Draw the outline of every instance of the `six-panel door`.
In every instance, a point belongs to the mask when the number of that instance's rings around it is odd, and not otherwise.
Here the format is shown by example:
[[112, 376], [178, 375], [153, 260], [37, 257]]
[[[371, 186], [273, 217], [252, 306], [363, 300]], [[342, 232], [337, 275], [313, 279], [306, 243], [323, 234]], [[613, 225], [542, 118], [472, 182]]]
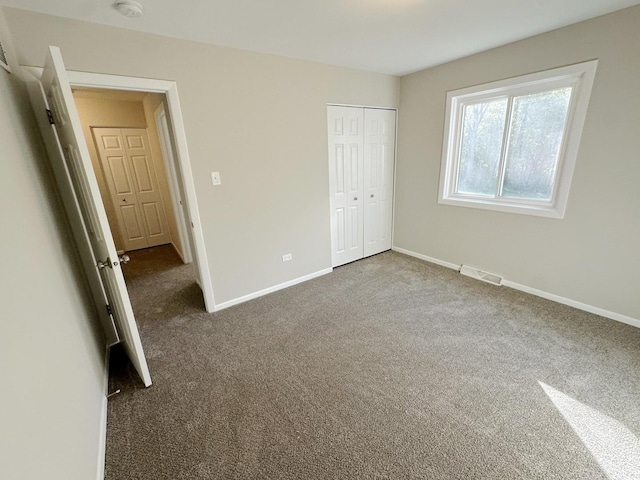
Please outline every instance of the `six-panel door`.
[[364, 214], [364, 257], [370, 256], [391, 249], [392, 245], [392, 222], [395, 156], [395, 134], [396, 112], [392, 110], [366, 108], [364, 113], [365, 121], [365, 142], [364, 195], [365, 199]]
[[364, 178], [363, 174], [364, 160], [363, 149], [364, 129], [364, 111], [359, 108], [329, 106], [328, 111], [330, 193], [331, 223], [332, 263], [336, 267], [363, 257], [363, 239], [362, 235], [364, 222], [363, 211], [364, 202], [363, 198]]
[[92, 128], [92, 130], [104, 176], [116, 214], [121, 237], [126, 251], [166, 244], [170, 242], [168, 227], [146, 130], [139, 128]]
[[88, 148], [83, 134], [79, 116], [76, 108], [61, 53], [59, 48], [50, 46], [41, 81], [55, 120], [55, 131], [60, 143], [78, 201], [78, 205], [93, 255], [99, 262], [96, 266], [102, 280], [106, 295], [125, 350], [145, 385], [150, 386], [152, 382], [121, 267], [92, 165]]
[[327, 106], [328, 132], [332, 266], [337, 266], [390, 249], [392, 245], [392, 218], [395, 154], [395, 111], [357, 107]]

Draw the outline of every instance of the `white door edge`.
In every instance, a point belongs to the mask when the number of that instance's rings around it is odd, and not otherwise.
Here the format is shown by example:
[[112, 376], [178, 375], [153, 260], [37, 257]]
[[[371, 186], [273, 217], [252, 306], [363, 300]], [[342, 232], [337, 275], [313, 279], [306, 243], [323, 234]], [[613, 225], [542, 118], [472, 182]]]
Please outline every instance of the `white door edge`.
[[182, 248], [180, 255], [185, 264], [193, 262], [191, 251], [190, 239], [188, 235], [188, 227], [181, 201], [181, 197], [173, 150], [169, 136], [168, 126], [168, 122], [163, 102], [154, 112], [154, 117], [159, 138], [166, 173], [168, 178], [169, 190], [175, 217], [177, 222], [178, 234]]

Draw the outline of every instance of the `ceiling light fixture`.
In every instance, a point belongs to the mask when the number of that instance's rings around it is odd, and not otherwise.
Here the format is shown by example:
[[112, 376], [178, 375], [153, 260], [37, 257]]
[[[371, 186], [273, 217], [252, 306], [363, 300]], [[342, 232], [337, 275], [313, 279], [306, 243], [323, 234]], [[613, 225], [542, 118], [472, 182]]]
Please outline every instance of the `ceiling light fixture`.
[[142, 17], [143, 8], [141, 4], [133, 0], [119, 0], [114, 3], [114, 7], [123, 15], [131, 18], [138, 17]]

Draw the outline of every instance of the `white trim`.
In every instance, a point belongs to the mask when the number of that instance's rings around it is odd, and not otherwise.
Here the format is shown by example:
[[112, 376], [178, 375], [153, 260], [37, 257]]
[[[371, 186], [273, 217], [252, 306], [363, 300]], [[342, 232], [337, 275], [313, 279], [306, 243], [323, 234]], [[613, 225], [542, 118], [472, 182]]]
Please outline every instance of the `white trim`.
[[169, 115], [176, 145], [176, 154], [178, 158], [178, 164], [182, 172], [182, 184], [186, 197], [187, 208], [190, 213], [193, 237], [195, 260], [197, 264], [206, 310], [210, 313], [215, 311], [215, 301], [211, 276], [206, 251], [205, 243], [195, 191], [195, 187], [184, 126], [178, 95], [177, 86], [174, 82], [172, 87], [165, 92], [169, 111]]
[[404, 254], [410, 256], [432, 263], [448, 268], [458, 271], [462, 268], [460, 264], [456, 264], [435, 258], [431, 257], [408, 250], [396, 246], [392, 246], [393, 251]]
[[531, 287], [506, 280], [503, 280], [503, 285], [508, 287], [562, 304], [569, 306], [623, 323], [640, 328], [640, 320], [621, 314], [614, 312], [554, 294], [540, 290]]
[[[572, 178], [597, 66], [598, 59], [581, 63], [447, 92], [438, 203], [441, 204], [532, 215], [552, 218], [564, 218]], [[500, 190], [503, 183], [504, 167], [509, 129], [507, 125], [503, 134], [500, 163], [494, 194], [489, 196], [457, 192], [459, 163], [464, 106], [485, 100], [500, 98], [509, 99], [506, 120], [510, 121], [512, 98], [519, 95], [544, 91], [564, 86], [573, 88], [567, 113], [562, 142], [559, 152], [550, 200], [521, 199], [500, 196]]]
[[182, 263], [186, 265], [192, 262], [186, 260], [186, 256], [185, 258], [179, 248], [178, 249], [174, 241], [172, 240], [170, 243], [170, 244], [173, 248], [175, 252], [182, 262]]
[[241, 303], [284, 289], [333, 272], [333, 268], [327, 268], [283, 283], [234, 299], [228, 301], [217, 305], [215, 311], [219, 311]]
[[[212, 281], [208, 263], [202, 227], [196, 198], [195, 189], [188, 148], [176, 83], [172, 81], [105, 74], [72, 71], [67, 71], [69, 82], [74, 86], [120, 90], [129, 90], [164, 94], [166, 98], [169, 112], [169, 118], [174, 137], [177, 161], [177, 165], [181, 172], [182, 187], [186, 196], [185, 201], [190, 218], [195, 260], [199, 277], [199, 284], [203, 293], [205, 308], [208, 313], [216, 310]], [[43, 69], [39, 67], [21, 66], [23, 70], [40, 79]]]
[[377, 106], [363, 105], [349, 104], [327, 103], [327, 106], [345, 107], [356, 108], [367, 108], [371, 109], [388, 110], [393, 110], [398, 111], [398, 107], [389, 107]]
[[188, 236], [187, 223], [180, 191], [178, 177], [175, 167], [176, 167], [173, 148], [168, 127], [168, 121], [163, 101], [154, 112], [154, 118], [158, 135], [160, 140], [160, 145], [166, 172], [167, 174], [172, 206], [176, 220], [179, 238], [182, 247], [182, 251], [176, 248], [174, 243], [174, 248], [182, 259], [183, 263], [187, 264], [192, 262], [192, 258], [190, 240]]
[[398, 153], [398, 143], [399, 121], [399, 114], [398, 109], [394, 109], [396, 110], [395, 120], [395, 124], [394, 153], [394, 161], [393, 184], [392, 210], [391, 229], [391, 240], [392, 250], [395, 240], [395, 224], [396, 218], [397, 196], [397, 181]]
[[191, 263], [192, 262], [187, 262], [183, 256], [181, 251], [177, 248], [175, 242], [172, 240], [170, 243], [170, 244], [174, 250], [174, 251], [178, 256], [184, 265], [185, 264]]
[[107, 88], [115, 90], [120, 90], [135, 91], [157, 93], [164, 93], [177, 84], [173, 81], [134, 77], [76, 71], [69, 70], [68, 73], [70, 81], [73, 85], [78, 87], [101, 88]]
[[97, 480], [104, 480], [105, 473], [106, 453], [107, 429], [108, 399], [109, 370], [110, 354], [110, 349], [108, 346], [105, 350], [104, 382], [103, 387], [104, 395], [101, 409], [100, 422], [99, 445], [98, 451]]
[[108, 400], [105, 394], [100, 416], [100, 439], [98, 449], [98, 462], [96, 480], [104, 480], [105, 475], [106, 459], [107, 426]]
[[[543, 298], [587, 312], [639, 328], [640, 328], [640, 320], [635, 318], [607, 310], [571, 299], [503, 279], [501, 284], [504, 286]], [[461, 266], [411, 251], [394, 246], [391, 250], [404, 254], [442, 266], [460, 271]]]

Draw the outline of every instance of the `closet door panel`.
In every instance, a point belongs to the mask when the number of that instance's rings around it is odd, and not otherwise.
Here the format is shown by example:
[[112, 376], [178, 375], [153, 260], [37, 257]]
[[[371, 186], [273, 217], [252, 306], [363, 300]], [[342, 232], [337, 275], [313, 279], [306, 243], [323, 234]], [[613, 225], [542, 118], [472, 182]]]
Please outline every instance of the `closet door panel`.
[[364, 184], [364, 113], [363, 108], [328, 106], [328, 138], [330, 189], [330, 209], [332, 265], [337, 266], [362, 258], [363, 254], [364, 202], [363, 196]]
[[396, 112], [391, 110], [365, 108], [364, 112], [365, 130], [365, 161], [364, 182], [365, 186], [364, 235], [363, 244], [365, 257], [391, 249], [392, 245], [392, 225], [395, 153]]

